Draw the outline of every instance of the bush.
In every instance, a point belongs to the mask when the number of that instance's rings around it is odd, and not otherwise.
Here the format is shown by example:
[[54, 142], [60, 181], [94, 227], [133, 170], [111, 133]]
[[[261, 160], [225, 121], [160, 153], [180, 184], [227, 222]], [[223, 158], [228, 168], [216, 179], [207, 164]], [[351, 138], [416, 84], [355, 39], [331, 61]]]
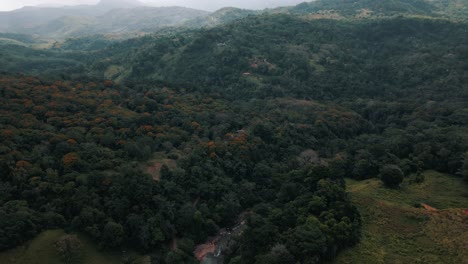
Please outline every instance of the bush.
[[424, 182], [425, 178], [425, 175], [420, 171], [418, 171], [413, 180], [414, 183], [420, 183]]
[[404, 177], [404, 175], [402, 171], [399, 166], [395, 165], [386, 165], [381, 169], [380, 176], [380, 177], [383, 183], [388, 187], [394, 188], [399, 186], [402, 182]]

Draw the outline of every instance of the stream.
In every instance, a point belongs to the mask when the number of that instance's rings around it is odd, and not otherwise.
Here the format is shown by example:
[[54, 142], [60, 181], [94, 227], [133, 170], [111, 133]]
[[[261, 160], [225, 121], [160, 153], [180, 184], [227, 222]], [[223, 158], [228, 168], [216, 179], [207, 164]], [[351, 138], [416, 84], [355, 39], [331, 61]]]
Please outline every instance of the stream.
[[222, 229], [218, 232], [216, 236], [210, 238], [203, 244], [196, 246], [194, 253], [196, 258], [203, 264], [224, 264], [224, 257], [223, 252], [231, 246], [234, 242], [233, 238], [241, 234], [245, 230], [246, 221], [244, 220], [239, 223], [231, 229]]

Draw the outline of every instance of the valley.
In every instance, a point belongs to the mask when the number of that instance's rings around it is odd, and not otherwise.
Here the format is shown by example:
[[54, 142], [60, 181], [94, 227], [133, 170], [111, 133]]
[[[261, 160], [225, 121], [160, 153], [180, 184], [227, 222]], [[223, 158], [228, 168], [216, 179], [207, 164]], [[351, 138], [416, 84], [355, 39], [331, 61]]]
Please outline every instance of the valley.
[[215, 11], [187, 7], [157, 7], [134, 0], [106, 0], [93, 5], [23, 7], [0, 15], [0, 263], [162, 263], [272, 264], [295, 263], [463, 263], [466, 258], [468, 191], [468, 2], [464, 0], [351, 0], [316, 0], [295, 5], [253, 10], [242, 9], [241, 2]]

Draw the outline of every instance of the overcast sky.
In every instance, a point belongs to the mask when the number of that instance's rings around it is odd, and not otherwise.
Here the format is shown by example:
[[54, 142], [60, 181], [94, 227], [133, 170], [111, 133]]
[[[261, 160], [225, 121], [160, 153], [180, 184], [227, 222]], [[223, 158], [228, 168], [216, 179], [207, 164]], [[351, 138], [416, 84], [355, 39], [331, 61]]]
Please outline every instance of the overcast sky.
[[[273, 7], [293, 5], [306, 1], [307, 0], [139, 0], [142, 2], [151, 3], [154, 5], [165, 6], [176, 5], [208, 10], [215, 10], [222, 7], [231, 6], [252, 9], [261, 9], [269, 7]], [[7, 11], [17, 9], [26, 6], [31, 6], [47, 4], [71, 5], [84, 4], [96, 4], [100, 0], [0, 0], [0, 11]]]

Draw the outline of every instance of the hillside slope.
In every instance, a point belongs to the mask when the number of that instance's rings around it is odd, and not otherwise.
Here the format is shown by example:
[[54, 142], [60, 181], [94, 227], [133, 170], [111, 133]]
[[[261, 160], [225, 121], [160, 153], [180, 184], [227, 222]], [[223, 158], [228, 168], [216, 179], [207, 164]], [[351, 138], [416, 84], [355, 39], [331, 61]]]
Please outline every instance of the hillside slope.
[[306, 2], [288, 9], [288, 13], [300, 15], [315, 15], [315, 18], [325, 17], [326, 18], [376, 18], [380, 17], [412, 15], [423, 16], [443, 17], [451, 19], [466, 20], [468, 12], [468, 0], [375, 0], [316, 0], [318, 1]]
[[[264, 15], [252, 17], [224, 26], [204, 31], [177, 36], [151, 37], [131, 40], [114, 46], [101, 54], [103, 59], [94, 63], [93, 72], [102, 76], [100, 70], [114, 64], [127, 69], [125, 79], [132, 82], [147, 80], [158, 80], [188, 87], [209, 89], [224, 92], [236, 91], [236, 96], [277, 96], [290, 95], [325, 99], [352, 95], [385, 96], [420, 96], [431, 98], [442, 88], [446, 93], [467, 96], [466, 89], [459, 89], [467, 84], [465, 72], [468, 53], [465, 44], [468, 40], [465, 33], [466, 25], [443, 20], [412, 18], [394, 18], [378, 20], [347, 22], [332, 20], [303, 20], [289, 15]], [[113, 78], [123, 79], [118, 75]]]
[[178, 25], [202, 15], [207, 15], [209, 12], [179, 7], [173, 7], [159, 8], [146, 6], [137, 0], [130, 0], [108, 1], [104, 0], [95, 5], [68, 6], [60, 7], [27, 7], [9, 12], [0, 12], [0, 32], [34, 34], [38, 34], [51, 38], [64, 38], [72, 36], [79, 36], [102, 33], [127, 32], [145, 30]]
[[[358, 207], [363, 217], [363, 239], [357, 246], [349, 249], [339, 256], [334, 263], [458, 263], [463, 263], [468, 257], [467, 252], [463, 249], [466, 245], [468, 217], [468, 201], [466, 188], [461, 179], [428, 170], [425, 174], [426, 179], [424, 183], [418, 184], [406, 184], [399, 190], [389, 190], [382, 187], [378, 181], [370, 180], [362, 182], [348, 181], [348, 189], [353, 201]], [[425, 205], [427, 209], [420, 205]], [[414, 205], [419, 205], [416, 209]]]
[[243, 9], [235, 8], [223, 8], [207, 15], [199, 17], [191, 20], [186, 23], [186, 26], [194, 28], [205, 27], [213, 27], [221, 25], [237, 20], [253, 15], [257, 15], [262, 13], [262, 11], [247, 10]]
[[188, 21], [208, 14], [208, 12], [180, 7], [163, 7], [159, 8], [153, 7], [139, 7], [128, 9], [114, 9], [100, 16], [94, 17], [73, 17], [69, 16], [60, 18], [52, 21], [46, 24], [30, 30], [26, 30], [27, 33], [34, 33], [49, 37], [61, 39], [68, 37], [80, 37], [101, 34], [123, 34], [155, 31], [162, 28], [167, 27], [181, 26]]

